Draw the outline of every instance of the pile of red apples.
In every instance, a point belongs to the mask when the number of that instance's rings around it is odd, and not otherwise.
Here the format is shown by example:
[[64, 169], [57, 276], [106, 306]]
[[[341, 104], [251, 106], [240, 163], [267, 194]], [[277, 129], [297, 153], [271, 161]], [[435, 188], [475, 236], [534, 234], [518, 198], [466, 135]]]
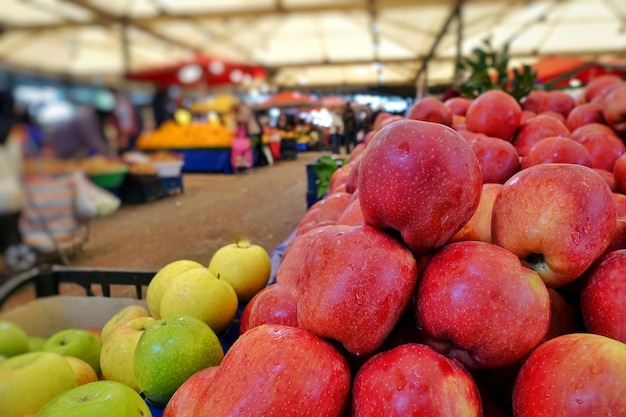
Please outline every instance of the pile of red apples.
[[593, 79], [577, 97], [558, 91], [533, 91], [520, 103], [502, 91], [489, 91], [475, 98], [421, 99], [403, 117], [380, 113], [373, 128], [331, 179], [328, 195], [308, 209], [288, 246], [277, 273], [276, 282], [255, 295], [242, 314], [240, 335], [221, 363], [191, 396], [190, 384], [172, 400], [197, 404], [194, 413], [168, 416], [228, 416], [473, 416], [626, 416], [626, 82], [615, 76], [605, 75]]

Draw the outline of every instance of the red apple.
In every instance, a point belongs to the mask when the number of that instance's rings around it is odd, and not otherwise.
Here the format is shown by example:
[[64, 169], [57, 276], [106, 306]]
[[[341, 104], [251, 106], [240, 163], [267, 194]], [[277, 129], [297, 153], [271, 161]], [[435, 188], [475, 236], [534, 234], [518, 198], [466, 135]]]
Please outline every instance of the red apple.
[[481, 133], [471, 132], [465, 129], [461, 129], [456, 131], [469, 143], [473, 141], [475, 139], [481, 137], [485, 137], [487, 136]]
[[608, 253], [616, 250], [625, 249], [626, 247], [626, 195], [622, 193], [613, 192], [613, 196], [616, 208], [617, 218], [616, 228], [611, 241], [605, 252]]
[[513, 394], [513, 408], [515, 417], [567, 416], [572, 417], [607, 416], [622, 416], [626, 413], [626, 344], [599, 335], [584, 333], [562, 335], [538, 346], [525, 362], [515, 382]]
[[540, 103], [538, 113], [553, 112], [558, 114], [565, 118], [575, 106], [575, 100], [573, 96], [563, 91], [554, 90], [552, 91], [548, 91], [544, 98]]
[[552, 117], [564, 124], [566, 123], [566, 117], [559, 113], [552, 111], [545, 111], [540, 113], [539, 114], [539, 115], [543, 115], [545, 116]]
[[623, 81], [618, 75], [612, 74], [603, 74], [592, 79], [585, 87], [583, 93], [586, 102], [590, 102], [597, 97], [605, 94], [614, 88], [616, 84], [623, 82]]
[[376, 132], [375, 130], [371, 130], [365, 134], [363, 139], [363, 143], [366, 149], [369, 143], [373, 138], [375, 136]]
[[439, 352], [458, 360], [469, 369], [497, 368], [512, 364], [522, 358], [538, 345], [547, 332], [550, 319], [550, 301], [546, 286], [536, 272], [523, 266], [517, 256], [505, 249], [490, 243], [475, 241], [463, 241], [449, 244], [433, 255], [422, 273], [417, 285], [416, 298], [416, 322], [428, 336], [426, 343]]
[[514, 138], [513, 144], [521, 156], [525, 156], [538, 141], [547, 137], [570, 137], [570, 132], [564, 124], [558, 120], [552, 117], [544, 115], [537, 115], [521, 125]]
[[614, 133], [610, 127], [596, 123], [592, 124], [583, 125], [572, 133], [571, 137], [587, 148], [592, 158], [592, 168], [600, 168], [612, 172], [615, 162], [622, 154], [626, 152], [626, 146], [620, 138]]
[[603, 107], [596, 103], [586, 103], [576, 106], [569, 114], [565, 123], [568, 129], [572, 132], [581, 126], [591, 123], [596, 123], [605, 124], [606, 122], [603, 113]]
[[613, 128], [617, 132], [621, 134], [626, 133], [626, 82], [618, 83], [615, 88], [607, 94], [603, 110], [603, 114], [607, 124]]
[[328, 194], [324, 200], [317, 218], [317, 222], [330, 222], [334, 223], [341, 215], [350, 201], [352, 194], [346, 191], [335, 191]]
[[352, 225], [350, 226], [364, 225], [365, 223], [363, 216], [359, 199], [354, 199], [356, 200], [351, 201], [342, 214], [337, 220], [336, 223], [338, 225]]
[[589, 332], [605, 336], [626, 343], [626, 322], [622, 319], [626, 313], [626, 304], [624, 300], [626, 296], [626, 250], [622, 249], [608, 253], [599, 259], [584, 277], [584, 285], [580, 295], [581, 308], [583, 317], [586, 327]]
[[339, 351], [328, 342], [303, 329], [289, 326], [264, 324], [251, 329], [239, 337], [225, 355], [219, 369], [196, 405], [193, 417], [222, 417], [238, 415], [265, 417], [305, 416], [334, 417], [340, 416], [347, 407], [351, 381], [350, 371], [346, 360]]
[[398, 241], [381, 231], [369, 226], [350, 226], [336, 225], [321, 232], [311, 244], [308, 255], [303, 263], [302, 275], [297, 283], [297, 310], [298, 326], [322, 337], [339, 341], [350, 354], [359, 355], [371, 354], [379, 348], [396, 324], [410, 301], [417, 278], [417, 264], [411, 252]]
[[477, 158], [481, 169], [483, 183], [503, 183], [520, 169], [520, 159], [516, 148], [509, 142], [498, 138], [486, 136], [482, 136], [476, 138], [470, 142], [470, 146]]
[[517, 101], [510, 95], [500, 90], [491, 90], [481, 94], [475, 99], [469, 107], [466, 114], [466, 121], [468, 130], [476, 132], [510, 141], [520, 124], [521, 118], [521, 108]]
[[276, 273], [276, 283], [295, 286], [302, 272], [302, 267], [304, 260], [309, 252], [311, 243], [315, 240], [320, 233], [332, 226], [329, 224], [324, 224], [309, 230], [301, 234], [296, 234], [286, 248]]
[[451, 127], [455, 130], [457, 131], [462, 130], [466, 130], [466, 120], [465, 116], [453, 115], [452, 118], [452, 123]]
[[382, 111], [381, 112], [377, 114], [374, 120], [373, 126], [372, 130], [377, 131], [381, 128], [383, 123], [386, 119], [392, 118], [396, 117], [394, 115], [388, 112]]
[[590, 168], [573, 164], [539, 164], [520, 171], [504, 184], [494, 203], [492, 218], [492, 235], [494, 243], [503, 247], [514, 253], [528, 266], [538, 272], [548, 286], [555, 288], [576, 280], [605, 250], [611, 241], [616, 226], [616, 213], [612, 193], [604, 179]]
[[548, 288], [548, 292], [550, 297], [551, 314], [550, 315], [550, 325], [543, 341], [546, 341], [559, 336], [580, 331], [579, 324], [579, 310], [572, 304], [560, 293], [556, 289]]
[[408, 119], [444, 124], [449, 127], [452, 125], [452, 114], [450, 109], [440, 100], [434, 97], [427, 97], [419, 100], [409, 109], [407, 116]]
[[251, 299], [245, 308], [248, 309], [246, 321], [240, 321], [240, 334], [254, 327], [264, 324], [279, 324], [297, 327], [296, 303], [295, 286], [284, 284], [275, 283], [264, 288]]
[[537, 142], [522, 159], [522, 170], [534, 165], [550, 163], [567, 163], [578, 164], [591, 167], [592, 163], [592, 159], [587, 149], [580, 143], [572, 139], [564, 137], [547, 137]]
[[360, 166], [360, 161], [362, 158], [362, 154], [358, 158], [354, 160], [354, 163], [346, 182], [346, 192], [353, 193], [357, 190], [358, 186], [358, 178]]
[[472, 102], [472, 99], [464, 97], [453, 97], [444, 101], [443, 104], [449, 109], [453, 116], [455, 115], [460, 116], [465, 116], [469, 107]]
[[381, 129], [370, 144], [361, 161], [359, 177], [359, 197], [364, 218], [366, 223], [382, 230], [396, 231], [416, 256], [428, 253], [444, 245], [469, 219], [477, 208], [482, 188], [482, 176], [478, 161], [466, 140], [452, 129], [440, 124], [405, 119]]
[[591, 168], [596, 172], [603, 178], [604, 178], [611, 191], [615, 192], [616, 190], [616, 183], [614, 174], [611, 172], [603, 169], [597, 168]]
[[428, 346], [417, 344], [406, 344], [384, 352], [380, 353], [367, 360], [355, 375], [352, 393], [352, 417], [378, 417], [383, 416], [392, 417], [419, 416], [440, 417], [451, 416], [482, 417], [482, 409], [479, 391], [471, 375], [459, 363], [436, 352]]
[[212, 366], [197, 372], [191, 376], [178, 388], [165, 407], [163, 411], [162, 417], [188, 417], [193, 415], [196, 405], [212, 380], [220, 366]]
[[543, 102], [547, 99], [548, 93], [542, 90], [531, 90], [528, 95], [521, 100], [521, 105], [522, 109], [526, 111], [530, 111], [536, 113], [540, 113], [543, 106]]
[[470, 240], [482, 241], [492, 243], [491, 224], [492, 214], [492, 210], [495, 199], [503, 184], [495, 183], [484, 183], [482, 192], [478, 208], [468, 222], [462, 228], [450, 241], [451, 242]]
[[612, 172], [614, 176], [616, 186], [615, 191], [622, 193], [626, 193], [626, 153], [624, 153], [618, 157], [615, 162], [613, 167]]
[[537, 116], [537, 113], [527, 110], [522, 110], [522, 113], [520, 122], [520, 126], [524, 123], [529, 119], [533, 117]]
[[340, 185], [346, 183], [352, 166], [348, 165], [340, 166], [336, 171], [334, 171], [330, 178], [328, 192], [329, 194], [335, 192]]

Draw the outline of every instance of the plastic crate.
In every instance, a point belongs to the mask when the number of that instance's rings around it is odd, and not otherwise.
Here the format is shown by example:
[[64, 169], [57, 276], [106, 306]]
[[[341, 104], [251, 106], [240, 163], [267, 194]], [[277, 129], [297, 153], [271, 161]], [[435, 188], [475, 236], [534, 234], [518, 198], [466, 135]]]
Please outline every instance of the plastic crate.
[[306, 195], [307, 209], [309, 208], [319, 200], [317, 197], [317, 192], [307, 192]]
[[314, 169], [315, 165], [313, 164], [307, 164], [306, 166], [307, 182], [307, 192], [317, 192], [317, 182], [318, 176]]
[[176, 194], [178, 193], [182, 194], [184, 190], [183, 186], [182, 175], [171, 177], [166, 177], [160, 178], [162, 184], [163, 190], [163, 194], [166, 195]]
[[130, 204], [140, 204], [154, 201], [162, 197], [164, 193], [163, 181], [159, 178], [155, 176], [146, 177], [136, 176], [128, 176], [122, 185], [120, 191], [120, 197], [123, 203]]
[[308, 143], [297, 143], [296, 147], [298, 152], [304, 152], [308, 151]]
[[297, 144], [295, 140], [291, 140], [283, 139], [281, 142], [281, 147], [280, 151], [281, 155], [281, 160], [293, 160], [297, 159], [298, 150], [297, 148]]

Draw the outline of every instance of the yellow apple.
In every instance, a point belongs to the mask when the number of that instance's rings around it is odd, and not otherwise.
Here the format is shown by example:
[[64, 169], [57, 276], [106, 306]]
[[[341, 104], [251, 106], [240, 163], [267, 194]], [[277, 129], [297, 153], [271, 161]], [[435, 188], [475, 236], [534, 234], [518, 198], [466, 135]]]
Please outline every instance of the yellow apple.
[[77, 384], [78, 386], [83, 385], [87, 383], [94, 382], [98, 380], [98, 376], [92, 367], [88, 363], [81, 359], [73, 356], [65, 356], [65, 358], [69, 363], [73, 370], [76, 375]]
[[109, 335], [103, 344], [100, 357], [100, 362], [103, 378], [107, 380], [117, 381], [126, 385], [138, 392], [140, 391], [135, 375], [133, 361], [134, 352], [138, 341], [145, 329], [157, 321], [152, 317], [138, 317], [116, 327]]
[[77, 386], [76, 375], [65, 357], [57, 353], [41, 351], [21, 354], [11, 357], [0, 364], [0, 417], [20, 417], [30, 414], [35, 414], [47, 403], [58, 395]]
[[122, 323], [127, 322], [136, 318], [150, 316], [150, 313], [147, 308], [141, 305], [130, 305], [125, 307], [119, 311], [108, 320], [103, 327], [100, 335], [100, 339], [104, 342], [105, 340], [111, 332], [113, 330]]
[[232, 286], [236, 293], [240, 303], [246, 303], [257, 293], [267, 285], [271, 272], [271, 261], [268, 252], [262, 247], [258, 245], [252, 244], [247, 240], [241, 239], [232, 244], [224, 246], [217, 250], [211, 259], [208, 268], [215, 276], [228, 282]]
[[161, 298], [169, 280], [173, 277], [188, 270], [198, 268], [203, 268], [204, 266], [197, 262], [189, 260], [178, 260], [170, 263], [161, 268], [155, 275], [150, 282], [147, 289], [146, 297], [146, 301], [149, 312], [153, 317], [158, 319], [161, 318], [160, 310]]
[[229, 283], [213, 275], [208, 269], [203, 267], [189, 270], [173, 277], [166, 287], [161, 300], [160, 310], [162, 318], [183, 315], [192, 316], [204, 322], [216, 333], [222, 332], [235, 317], [239, 303], [236, 292]]

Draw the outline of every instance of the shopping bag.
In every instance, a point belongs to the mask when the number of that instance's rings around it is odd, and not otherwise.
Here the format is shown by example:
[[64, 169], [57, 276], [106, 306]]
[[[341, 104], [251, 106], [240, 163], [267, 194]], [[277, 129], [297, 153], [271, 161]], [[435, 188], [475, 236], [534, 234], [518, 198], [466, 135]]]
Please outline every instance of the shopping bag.
[[117, 211], [121, 204], [121, 200], [110, 192], [94, 184], [87, 178], [83, 172], [78, 171], [74, 173], [74, 180], [76, 191], [76, 214], [78, 218], [86, 219], [101, 216], [107, 216]]

